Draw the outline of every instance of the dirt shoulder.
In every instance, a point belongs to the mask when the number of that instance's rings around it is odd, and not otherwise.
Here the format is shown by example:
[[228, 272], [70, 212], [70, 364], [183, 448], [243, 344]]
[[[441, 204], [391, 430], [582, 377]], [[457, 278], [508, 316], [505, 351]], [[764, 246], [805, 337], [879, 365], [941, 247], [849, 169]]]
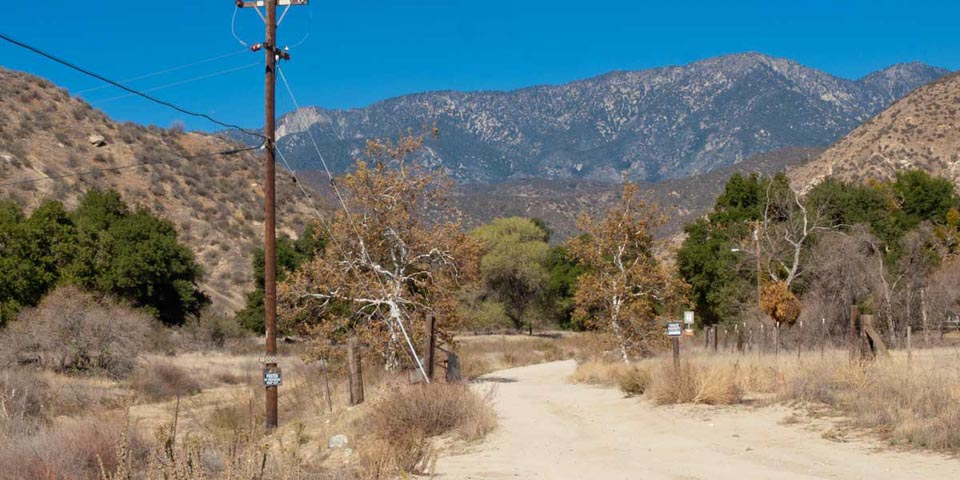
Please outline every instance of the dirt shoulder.
[[797, 420], [785, 407], [656, 407], [643, 400], [624, 398], [618, 390], [570, 384], [566, 380], [576, 367], [573, 361], [561, 361], [499, 371], [484, 377], [475, 387], [484, 390], [496, 388], [495, 405], [499, 419], [498, 430], [467, 453], [439, 459], [437, 466], [438, 479], [463, 479], [540, 478], [549, 479], [767, 479], [941, 479], [960, 478], [960, 460], [937, 455], [886, 450], [875, 440], [824, 435], [831, 425], [822, 421]]

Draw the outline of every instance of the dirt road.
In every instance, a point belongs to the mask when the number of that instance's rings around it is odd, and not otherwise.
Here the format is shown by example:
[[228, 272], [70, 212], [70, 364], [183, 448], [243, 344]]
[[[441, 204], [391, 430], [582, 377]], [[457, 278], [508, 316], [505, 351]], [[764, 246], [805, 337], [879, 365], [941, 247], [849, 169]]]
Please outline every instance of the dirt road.
[[447, 479], [745, 479], [960, 479], [960, 460], [933, 455], [886, 450], [876, 441], [856, 439], [845, 442], [825, 439], [822, 434], [830, 425], [826, 422], [783, 422], [792, 412], [782, 407], [656, 407], [643, 400], [625, 398], [616, 390], [569, 384], [566, 379], [576, 368], [572, 360], [499, 371], [486, 377], [476, 388], [496, 388], [495, 403], [499, 418], [498, 430], [466, 454], [441, 458], [437, 465], [438, 478]]

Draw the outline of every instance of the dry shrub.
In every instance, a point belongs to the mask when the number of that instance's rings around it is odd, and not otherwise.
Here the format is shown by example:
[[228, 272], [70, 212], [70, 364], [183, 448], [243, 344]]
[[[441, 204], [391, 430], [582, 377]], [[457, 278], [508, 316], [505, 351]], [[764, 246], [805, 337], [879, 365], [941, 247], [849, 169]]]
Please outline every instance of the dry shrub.
[[[0, 480], [47, 479], [78, 479], [99, 478], [101, 464], [108, 469], [117, 469], [122, 457], [116, 447], [117, 439], [124, 436], [124, 423], [120, 419], [108, 417], [66, 421], [42, 428], [32, 435], [3, 439], [0, 444]], [[127, 434], [130, 455], [132, 459], [140, 461], [145, 457], [144, 441], [137, 434]]]
[[122, 459], [101, 467], [98, 480], [129, 480], [133, 478], [145, 480], [198, 480], [202, 479], [235, 480], [261, 479], [296, 480], [307, 478], [320, 478], [319, 472], [307, 469], [302, 462], [297, 448], [302, 442], [298, 432], [291, 448], [271, 448], [269, 444], [264, 442], [262, 427], [236, 432], [231, 437], [212, 439], [182, 435], [175, 438], [172, 427], [168, 424], [155, 432], [156, 444], [148, 448], [136, 459], [128, 455], [131, 450], [128, 438], [122, 435], [114, 444], [115, 458]]
[[650, 389], [653, 401], [658, 404], [697, 403], [716, 405], [724, 405], [738, 403], [742, 397], [742, 391], [738, 381], [736, 365], [714, 364], [710, 365], [699, 362], [683, 361], [678, 369], [670, 362], [664, 361], [655, 369], [652, 383]]
[[783, 399], [826, 404], [848, 416], [856, 426], [874, 429], [892, 443], [954, 453], [960, 453], [960, 370], [942, 364], [956, 359], [943, 356], [915, 359], [913, 369], [903, 361], [891, 360], [862, 365], [844, 360], [819, 362], [806, 369], [800, 369], [789, 376], [783, 395]]
[[133, 369], [138, 354], [143, 350], [152, 320], [146, 313], [117, 305], [71, 286], [58, 288], [44, 298], [39, 306], [23, 311], [0, 338], [0, 362], [10, 365], [29, 363], [59, 372], [81, 372], [104, 373], [114, 377], [123, 377]]
[[458, 438], [467, 441], [479, 439], [495, 427], [496, 419], [489, 396], [481, 397], [464, 385], [435, 383], [398, 389], [376, 404], [375, 409], [362, 422], [366, 436], [358, 447], [360, 455], [360, 476], [371, 478], [391, 477], [399, 473], [409, 472], [416, 473], [423, 471], [433, 456], [429, 438], [452, 433]]
[[618, 385], [621, 379], [626, 373], [631, 366], [621, 361], [606, 361], [595, 359], [579, 362], [577, 368], [570, 378], [571, 383], [580, 383], [593, 385], [612, 386]]
[[246, 340], [251, 339], [252, 335], [242, 327], [235, 317], [221, 314], [208, 309], [203, 311], [200, 315], [189, 319], [178, 332], [179, 348], [186, 351], [205, 351], [228, 348], [232, 350], [236, 347], [244, 345]]
[[53, 397], [49, 383], [35, 374], [37, 373], [23, 368], [0, 371], [0, 428], [15, 423], [20, 424], [33, 421], [46, 419], [49, 411], [49, 405]]
[[636, 366], [632, 366], [626, 369], [619, 379], [618, 383], [620, 390], [628, 396], [638, 396], [644, 394], [650, 386], [653, 380], [652, 375], [649, 370]]
[[198, 381], [191, 377], [187, 370], [167, 362], [158, 361], [147, 363], [140, 366], [130, 375], [129, 384], [130, 389], [138, 393], [145, 398], [151, 401], [160, 401], [183, 396], [191, 395], [201, 391], [201, 386]]
[[793, 324], [797, 319], [801, 313], [802, 305], [795, 295], [790, 291], [786, 283], [777, 281], [768, 283], [764, 286], [761, 298], [761, 306], [762, 310], [776, 320], [784, 324]]

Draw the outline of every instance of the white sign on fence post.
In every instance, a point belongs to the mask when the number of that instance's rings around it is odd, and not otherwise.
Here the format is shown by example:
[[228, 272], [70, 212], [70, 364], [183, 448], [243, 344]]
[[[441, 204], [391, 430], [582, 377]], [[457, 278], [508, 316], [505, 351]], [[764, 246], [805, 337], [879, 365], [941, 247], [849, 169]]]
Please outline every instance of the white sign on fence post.
[[667, 325], [667, 336], [671, 339], [673, 353], [673, 357], [675, 369], [679, 370], [679, 339], [683, 332], [682, 331], [680, 322], [669, 322]]
[[681, 324], [678, 322], [671, 322], [667, 324], [667, 337], [680, 337], [682, 334]]

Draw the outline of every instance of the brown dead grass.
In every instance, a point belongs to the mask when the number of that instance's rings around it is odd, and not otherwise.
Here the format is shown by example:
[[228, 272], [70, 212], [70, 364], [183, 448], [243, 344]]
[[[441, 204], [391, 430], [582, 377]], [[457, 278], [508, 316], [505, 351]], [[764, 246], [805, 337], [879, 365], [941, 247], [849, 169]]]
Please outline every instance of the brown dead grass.
[[359, 454], [356, 473], [362, 478], [392, 478], [397, 475], [425, 473], [431, 472], [436, 455], [432, 439], [441, 436], [450, 435], [459, 440], [470, 441], [481, 438], [496, 426], [496, 417], [489, 397], [480, 396], [465, 385], [435, 383], [428, 385], [417, 385], [400, 389], [378, 402], [366, 417], [359, 423], [363, 434], [358, 446]]
[[149, 400], [154, 402], [166, 400], [173, 398], [192, 395], [201, 392], [201, 384], [185, 369], [168, 362], [161, 362], [142, 363], [129, 377], [129, 388]]
[[[30, 435], [4, 439], [0, 445], [0, 480], [46, 479], [79, 479], [98, 478], [101, 465], [109, 469], [115, 469], [122, 462], [115, 445], [124, 427], [124, 422], [115, 416], [106, 416], [97, 418], [91, 417], [78, 420], [64, 420], [44, 426]], [[129, 435], [128, 446], [131, 456], [142, 460], [145, 455], [144, 440], [137, 435]]]
[[821, 357], [820, 352], [805, 352], [798, 358], [795, 352], [784, 352], [779, 355], [750, 353], [746, 354], [705, 352], [697, 347], [684, 350], [680, 370], [675, 369], [669, 355], [637, 361], [629, 368], [620, 363], [601, 360], [582, 361], [571, 378], [572, 382], [611, 386], [622, 384], [621, 378], [632, 369], [651, 373], [645, 396], [656, 404], [697, 403], [718, 405], [740, 403], [746, 400], [756, 403], [786, 402], [811, 407], [811, 411], [829, 411], [844, 418], [847, 427], [862, 428], [875, 433], [892, 445], [928, 449], [955, 454], [960, 452], [960, 351], [948, 348], [915, 350], [909, 363], [905, 352], [895, 350], [890, 358], [869, 362], [850, 361], [846, 351], [829, 350]]

